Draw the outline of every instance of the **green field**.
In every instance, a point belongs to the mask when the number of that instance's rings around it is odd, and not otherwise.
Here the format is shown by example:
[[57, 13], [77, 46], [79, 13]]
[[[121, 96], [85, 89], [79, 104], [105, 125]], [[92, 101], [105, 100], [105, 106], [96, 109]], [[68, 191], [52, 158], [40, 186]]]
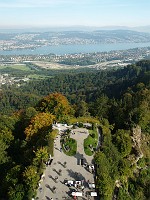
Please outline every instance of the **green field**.
[[31, 74], [27, 76], [28, 78], [33, 79], [41, 79], [50, 78], [50, 76], [41, 75], [35, 74]]
[[0, 70], [3, 69], [10, 68], [18, 70], [29, 71], [31, 70], [30, 67], [29, 67], [25, 64], [9, 64], [7, 65], [0, 65]]

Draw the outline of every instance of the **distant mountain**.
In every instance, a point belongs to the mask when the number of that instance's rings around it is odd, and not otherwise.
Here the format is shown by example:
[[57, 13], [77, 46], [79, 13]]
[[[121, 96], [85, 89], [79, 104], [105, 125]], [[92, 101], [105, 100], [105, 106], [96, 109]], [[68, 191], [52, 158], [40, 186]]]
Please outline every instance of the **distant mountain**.
[[95, 27], [96, 29], [101, 30], [129, 30], [141, 32], [146, 32], [150, 33], [150, 25], [146, 26], [142, 26], [134, 27], [120, 26], [109, 26], [99, 27]]
[[110, 26], [96, 27], [89, 27], [89, 31], [90, 29], [93, 30], [129, 30], [141, 32], [146, 32], [150, 33], [150, 25], [146, 25], [148, 26], [139, 26], [135, 27], [121, 26]]
[[3, 33], [16, 33], [33, 32], [54, 32], [71, 31], [87, 31], [104, 30], [130, 30], [142, 32], [149, 32], [150, 34], [150, 25], [148, 25], [146, 26], [129, 27], [127, 26], [104, 26], [100, 27], [94, 26], [75, 26], [57, 27], [29, 27], [13, 28], [15, 29], [10, 28], [6, 28], [0, 27], [0, 32]]
[[150, 34], [150, 25], [148, 26], [146, 26], [134, 27], [133, 30], [143, 32], [149, 32]]

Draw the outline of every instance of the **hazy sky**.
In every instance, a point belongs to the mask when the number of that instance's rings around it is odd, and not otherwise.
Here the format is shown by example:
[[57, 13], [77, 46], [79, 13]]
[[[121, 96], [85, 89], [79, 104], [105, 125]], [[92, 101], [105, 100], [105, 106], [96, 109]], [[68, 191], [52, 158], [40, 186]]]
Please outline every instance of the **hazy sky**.
[[72, 26], [76, 25], [93, 26], [113, 26], [111, 25], [120, 26], [141, 26], [150, 25], [150, 0], [0, 0], [0, 27], [5, 27], [22, 26], [20, 27], [29, 26], [35, 27], [46, 26]]

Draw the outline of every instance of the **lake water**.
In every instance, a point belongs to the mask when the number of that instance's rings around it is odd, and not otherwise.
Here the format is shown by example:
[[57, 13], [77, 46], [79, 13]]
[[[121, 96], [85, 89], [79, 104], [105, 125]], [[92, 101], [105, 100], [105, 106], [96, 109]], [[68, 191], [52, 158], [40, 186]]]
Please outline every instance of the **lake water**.
[[33, 50], [29, 49], [16, 50], [6, 51], [0, 51], [0, 55], [35, 55], [40, 54], [44, 55], [52, 53], [59, 55], [69, 54], [80, 53], [87, 53], [102, 52], [106, 51], [106, 52], [114, 50], [123, 50], [135, 48], [140, 47], [150, 47], [150, 43], [115, 43], [111, 44], [95, 44], [77, 45], [67, 45], [49, 46], [44, 46], [37, 48]]

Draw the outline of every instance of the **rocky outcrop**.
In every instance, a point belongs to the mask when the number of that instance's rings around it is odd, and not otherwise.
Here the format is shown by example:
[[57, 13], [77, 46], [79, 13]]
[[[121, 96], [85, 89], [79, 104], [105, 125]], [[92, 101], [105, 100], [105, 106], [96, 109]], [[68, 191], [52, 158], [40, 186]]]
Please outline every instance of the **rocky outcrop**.
[[135, 152], [135, 156], [133, 161], [132, 164], [136, 164], [139, 160], [139, 159], [143, 157], [143, 154], [141, 148], [141, 127], [137, 125], [135, 128], [133, 128], [132, 134], [131, 139], [132, 137], [133, 144], [132, 146]]

